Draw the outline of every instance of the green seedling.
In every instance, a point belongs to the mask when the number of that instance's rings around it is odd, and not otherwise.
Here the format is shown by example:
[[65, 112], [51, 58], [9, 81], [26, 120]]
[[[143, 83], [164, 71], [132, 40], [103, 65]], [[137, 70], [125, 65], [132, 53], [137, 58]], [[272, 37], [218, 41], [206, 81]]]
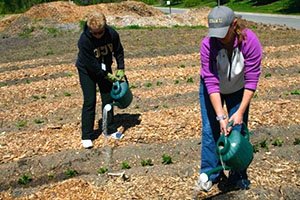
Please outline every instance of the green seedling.
[[27, 79], [26, 82], [28, 84], [32, 83], [31, 82], [31, 81]]
[[131, 167], [127, 161], [123, 161], [122, 164], [121, 168], [124, 169], [130, 169]]
[[21, 120], [20, 122], [19, 120], [16, 124], [17, 127], [20, 128], [25, 127], [27, 124], [27, 120]]
[[186, 67], [183, 63], [182, 65], [181, 63], [180, 68], [185, 68]]
[[175, 80], [174, 84], [179, 84], [179, 80]]
[[49, 179], [54, 179], [54, 174], [53, 173], [49, 173], [47, 174], [48, 178]]
[[73, 75], [74, 74], [70, 72], [66, 72], [65, 75], [68, 77], [72, 77]]
[[283, 140], [282, 140], [278, 138], [271, 144], [274, 146], [276, 146], [281, 147], [283, 143]]
[[137, 86], [133, 84], [130, 84], [129, 88], [132, 89], [133, 89], [137, 88]]
[[300, 90], [293, 90], [292, 92], [291, 90], [291, 95], [300, 95]]
[[150, 87], [152, 87], [152, 83], [149, 82], [144, 85], [149, 88]]
[[159, 86], [161, 86], [163, 83], [161, 81], [157, 81], [156, 85]]
[[18, 181], [19, 184], [26, 185], [33, 180], [32, 179], [29, 175], [24, 174], [24, 175], [21, 176]]
[[44, 123], [44, 120], [39, 119], [35, 119], [34, 121], [36, 124], [40, 124]]
[[79, 174], [78, 173], [76, 170], [68, 169], [64, 172], [66, 176], [70, 178], [75, 176]]
[[268, 78], [272, 76], [271, 73], [267, 73], [266, 75], [265, 73], [265, 78]]
[[97, 170], [98, 174], [103, 174], [107, 172], [108, 170], [108, 168], [106, 167], [101, 167]]
[[71, 94], [67, 92], [64, 92], [64, 96], [69, 97], [67, 96], [71, 96]]
[[253, 152], [255, 153], [259, 152], [259, 144], [254, 144], [253, 147]]
[[39, 100], [40, 98], [40, 97], [36, 95], [32, 95], [32, 98], [35, 100]]
[[265, 141], [260, 142], [260, 147], [266, 149], [268, 152], [269, 148], [267, 142], [267, 140], [263, 140]]
[[192, 77], [190, 77], [187, 79], [187, 83], [193, 83], [194, 81]]
[[7, 85], [7, 83], [1, 82], [0, 83], [0, 87], [8, 86]]
[[172, 160], [171, 156], [167, 155], [168, 154], [163, 154], [162, 159], [162, 161], [163, 159], [162, 164], [169, 165], [167, 164], [172, 164], [173, 163]]
[[295, 141], [292, 143], [295, 145], [299, 145], [300, 143], [300, 138], [295, 138]]
[[142, 160], [141, 163], [142, 166], [153, 166], [152, 160], [150, 159], [146, 159], [148, 160]]

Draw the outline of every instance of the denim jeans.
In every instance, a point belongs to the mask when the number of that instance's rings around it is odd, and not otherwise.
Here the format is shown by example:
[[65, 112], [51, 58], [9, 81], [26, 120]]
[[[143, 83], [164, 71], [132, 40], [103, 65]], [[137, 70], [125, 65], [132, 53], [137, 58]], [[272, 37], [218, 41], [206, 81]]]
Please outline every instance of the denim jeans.
[[[216, 114], [210, 100], [208, 92], [203, 80], [201, 80], [200, 83], [199, 97], [202, 121], [202, 141], [201, 158], [201, 162], [200, 173], [204, 173], [216, 167], [221, 165], [219, 158], [216, 151], [216, 143], [220, 135], [220, 127], [219, 123], [216, 119]], [[238, 109], [242, 100], [244, 89], [238, 91], [231, 94], [220, 94], [221, 96], [222, 106], [225, 102], [228, 112], [230, 118]], [[244, 171], [232, 172], [232, 177], [228, 177], [235, 182], [241, 179], [247, 179], [247, 175], [246, 170], [242, 170]], [[220, 174], [220, 172], [210, 176], [210, 180], [213, 182], [217, 182]], [[249, 105], [244, 114], [243, 119], [244, 122], [247, 126], [248, 119]], [[241, 125], [237, 125], [232, 128], [236, 130], [241, 131], [242, 127]]]

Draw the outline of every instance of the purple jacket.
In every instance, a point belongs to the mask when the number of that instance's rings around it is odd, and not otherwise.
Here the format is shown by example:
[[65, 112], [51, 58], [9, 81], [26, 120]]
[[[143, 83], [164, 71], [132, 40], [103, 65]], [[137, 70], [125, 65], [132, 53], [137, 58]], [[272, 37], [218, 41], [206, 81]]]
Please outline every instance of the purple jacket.
[[205, 37], [202, 41], [200, 51], [201, 59], [201, 65], [202, 67], [200, 73], [203, 80], [207, 88], [209, 94], [214, 93], [230, 94], [244, 88], [252, 90], [256, 90], [259, 78], [261, 71], [262, 49], [261, 45], [257, 37], [254, 32], [249, 29], [245, 29], [244, 32], [246, 36], [245, 40], [239, 45], [238, 44], [237, 37], [234, 43], [234, 47], [231, 60], [228, 58], [226, 49], [222, 48], [222, 46], [218, 39], [214, 38]]

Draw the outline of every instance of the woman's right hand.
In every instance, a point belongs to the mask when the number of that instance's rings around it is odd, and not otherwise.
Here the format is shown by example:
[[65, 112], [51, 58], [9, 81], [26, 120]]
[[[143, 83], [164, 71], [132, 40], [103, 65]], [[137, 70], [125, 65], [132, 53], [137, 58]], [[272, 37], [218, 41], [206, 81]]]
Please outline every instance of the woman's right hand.
[[223, 119], [225, 120], [221, 120], [219, 121], [220, 125], [220, 128], [221, 134], [225, 134], [225, 136], [229, 135], [230, 132], [229, 132], [227, 128], [228, 120], [229, 119]]

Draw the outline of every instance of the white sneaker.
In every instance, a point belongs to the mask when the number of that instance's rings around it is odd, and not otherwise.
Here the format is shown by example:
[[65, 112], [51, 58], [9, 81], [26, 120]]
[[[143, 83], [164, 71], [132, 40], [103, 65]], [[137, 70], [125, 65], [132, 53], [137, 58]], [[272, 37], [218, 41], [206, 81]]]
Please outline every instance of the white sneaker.
[[201, 191], [209, 192], [212, 188], [212, 181], [208, 180], [208, 176], [204, 173], [200, 174], [200, 176], [196, 184], [196, 190]]
[[83, 140], [81, 141], [83, 146], [85, 149], [89, 149], [93, 147], [93, 145], [92, 140], [86, 139], [88, 140]]

